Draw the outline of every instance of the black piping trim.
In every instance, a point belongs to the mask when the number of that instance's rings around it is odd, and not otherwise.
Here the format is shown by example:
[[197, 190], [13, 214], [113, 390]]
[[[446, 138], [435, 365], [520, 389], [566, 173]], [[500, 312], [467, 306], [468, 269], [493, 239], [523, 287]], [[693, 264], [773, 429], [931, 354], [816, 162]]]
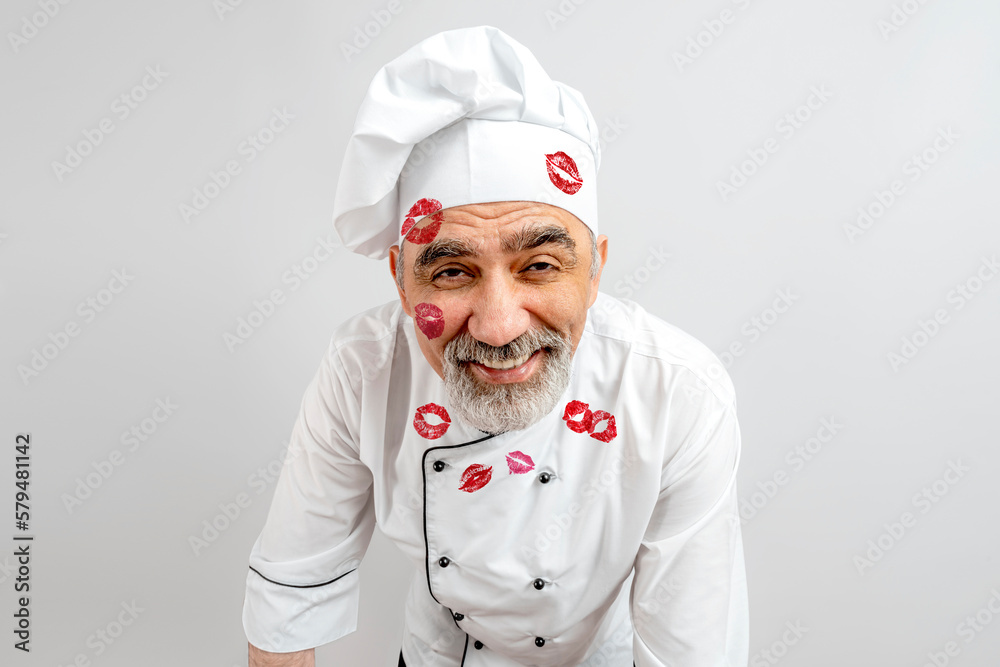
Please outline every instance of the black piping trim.
[[469, 636], [466, 632], [466, 639], [461, 662], [460, 667], [464, 667], [466, 657], [468, 650]]
[[423, 529], [425, 541], [425, 563], [426, 577], [430, 595], [438, 604], [442, 604], [434, 594], [430, 584], [430, 573], [429, 546], [427, 537], [426, 496], [426, 469], [427, 457], [432, 451], [457, 448], [477, 444], [495, 437], [500, 434], [489, 434], [476, 440], [461, 444], [440, 446], [427, 449], [422, 456], [422, 479], [423, 483], [422, 487], [423, 505]]
[[265, 576], [253, 567], [251, 565], [249, 569], [255, 572], [265, 580], [278, 585], [295, 588], [312, 588], [324, 586], [337, 581], [348, 574], [357, 570], [357, 567], [337, 577], [326, 582], [307, 585], [296, 585], [275, 581]]

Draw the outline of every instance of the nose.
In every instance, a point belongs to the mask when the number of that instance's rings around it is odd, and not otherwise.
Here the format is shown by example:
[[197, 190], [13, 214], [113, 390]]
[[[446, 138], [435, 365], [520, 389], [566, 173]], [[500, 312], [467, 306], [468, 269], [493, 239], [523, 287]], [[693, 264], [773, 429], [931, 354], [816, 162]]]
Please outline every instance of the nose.
[[508, 343], [527, 331], [530, 327], [530, 315], [523, 302], [523, 298], [514, 285], [509, 282], [491, 277], [483, 280], [478, 287], [473, 297], [472, 313], [468, 321], [469, 334], [481, 342], [498, 347]]

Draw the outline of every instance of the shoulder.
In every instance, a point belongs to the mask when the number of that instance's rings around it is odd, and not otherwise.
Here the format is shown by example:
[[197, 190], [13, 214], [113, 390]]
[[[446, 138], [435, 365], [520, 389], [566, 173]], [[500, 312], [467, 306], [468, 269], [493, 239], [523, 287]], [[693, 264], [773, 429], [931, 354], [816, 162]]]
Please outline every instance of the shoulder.
[[589, 311], [585, 332], [590, 338], [590, 343], [627, 366], [628, 372], [623, 369], [623, 377], [638, 382], [660, 382], [668, 380], [679, 385], [707, 387], [720, 403], [727, 406], [735, 403], [735, 391], [732, 381], [720, 360], [706, 345], [687, 332], [649, 312], [636, 302], [601, 293]]
[[345, 373], [356, 389], [360, 386], [361, 380], [370, 381], [390, 368], [397, 343], [400, 321], [406, 317], [398, 300], [392, 300], [351, 316], [336, 327], [332, 333], [327, 350], [327, 358], [331, 365]]

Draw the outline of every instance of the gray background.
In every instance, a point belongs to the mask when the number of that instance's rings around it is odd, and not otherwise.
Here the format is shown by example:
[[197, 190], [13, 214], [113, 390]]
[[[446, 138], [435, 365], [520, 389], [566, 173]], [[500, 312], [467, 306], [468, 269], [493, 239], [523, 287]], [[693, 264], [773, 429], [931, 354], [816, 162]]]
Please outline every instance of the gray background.
[[[246, 665], [241, 609], [248, 552], [262, 525], [273, 489], [257, 470], [276, 469], [305, 389], [338, 322], [395, 294], [387, 267], [338, 249], [295, 289], [283, 277], [329, 234], [334, 187], [357, 106], [375, 70], [406, 48], [438, 30], [489, 23], [529, 46], [553, 77], [581, 90], [607, 134], [600, 182], [602, 227], [611, 245], [601, 290], [633, 299], [722, 352], [741, 342], [742, 354], [726, 361], [737, 388], [744, 445], [740, 481], [751, 604], [751, 656], [764, 665], [768, 649], [785, 665], [923, 665], [954, 640], [952, 665], [988, 667], [1000, 652], [1000, 623], [986, 605], [1000, 585], [997, 389], [1000, 278], [975, 283], [983, 261], [1000, 253], [996, 199], [1000, 6], [986, 1], [895, 2], [915, 12], [890, 33], [894, 1], [534, 2], [481, 3], [401, 0], [392, 15], [386, 2], [242, 2], [223, 13], [209, 0], [145, 3], [106, 0], [68, 3], [46, 21], [37, 1], [9, 0], [3, 4], [0, 258], [3, 316], [1, 505], [12, 509], [14, 435], [32, 434], [32, 654], [13, 650], [13, 513], [0, 520], [0, 663], [67, 666], [81, 653], [95, 665]], [[410, 565], [377, 533], [363, 566], [359, 631], [318, 651], [319, 665], [395, 665]], [[276, 288], [285, 299], [247, 341], [230, 350], [223, 338]], [[185, 221], [179, 211], [231, 159], [242, 169], [200, 215]], [[725, 202], [716, 186], [771, 137], [779, 147]], [[239, 152], [240, 143], [266, 126], [276, 107], [295, 116], [252, 162]], [[179, 407], [132, 452], [119, 438], [167, 399]], [[105, 117], [115, 126], [61, 181], [54, 168]], [[898, 178], [906, 189], [860, 236], [844, 230]], [[39, 373], [24, 380], [19, 371], [72, 321], [80, 329]], [[250, 504], [196, 554], [190, 540], [242, 494]], [[134, 601], [143, 611], [99, 656], [92, 636]], [[111, 103], [141, 83], [147, 66], [167, 74], [124, 119]], [[824, 417], [844, 426], [801, 467], [786, 456], [817, 434]], [[904, 365], [889, 361], [939, 308], [947, 319]], [[77, 305], [102, 295], [116, 269], [134, 277], [91, 321]], [[789, 138], [775, 124], [808, 101], [812, 86], [830, 93]], [[68, 509], [66, 500], [117, 449], [123, 458], [86, 498]], [[915, 181], [906, 170], [948, 127], [957, 137]], [[367, 27], [375, 36], [348, 59], [341, 48]], [[969, 281], [981, 290], [959, 310], [955, 288]], [[692, 62], [677, 66], [689, 39], [707, 44]], [[782, 644], [787, 622], [809, 629], [794, 645]], [[783, 289], [793, 305], [775, 318], [767, 311]], [[952, 485], [942, 480], [950, 462], [969, 468]], [[730, 21], [716, 37], [705, 26], [725, 10]], [[897, 539], [888, 532], [906, 511], [915, 518]], [[870, 540], [889, 549], [866, 567]], [[666, 263], [651, 262], [653, 247], [670, 255]], [[980, 631], [959, 625], [980, 614]], [[937, 501], [913, 500], [926, 486]]]

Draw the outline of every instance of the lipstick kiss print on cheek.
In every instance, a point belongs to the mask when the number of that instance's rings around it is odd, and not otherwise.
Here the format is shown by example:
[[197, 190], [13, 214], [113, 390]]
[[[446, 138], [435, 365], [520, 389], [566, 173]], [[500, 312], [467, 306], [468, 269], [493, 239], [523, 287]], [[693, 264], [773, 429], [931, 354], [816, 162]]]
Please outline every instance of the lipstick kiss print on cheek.
[[506, 458], [509, 470], [509, 474], [523, 474], [529, 472], [534, 469], [534, 462], [530, 456], [520, 451], [516, 450], [506, 454]]
[[472, 464], [462, 474], [459, 490], [471, 493], [480, 489], [486, 485], [490, 480], [492, 476], [492, 466], [488, 467], [480, 464]]
[[593, 416], [589, 408], [588, 404], [574, 399], [567, 404], [562, 418], [570, 429], [577, 433], [582, 433], [590, 430]]
[[425, 198], [417, 201], [408, 211], [401, 230], [401, 235], [405, 237], [415, 223], [415, 218], [428, 215], [442, 209], [442, 204], [438, 201], [434, 199]]
[[[602, 410], [598, 410], [593, 413], [590, 425], [588, 429], [591, 437], [605, 443], [609, 442], [616, 437], [617, 433], [615, 421], [615, 417], [611, 414]], [[596, 430], [600, 423], [606, 421], [604, 429], [600, 431]]]
[[434, 304], [426, 303], [419, 303], [414, 308], [416, 325], [430, 340], [438, 337], [443, 333], [445, 326], [442, 310]]
[[443, 217], [441, 213], [436, 213], [430, 217], [430, 223], [422, 227], [412, 227], [405, 236], [406, 240], [412, 243], [419, 244], [425, 244], [431, 242], [437, 235], [443, 221]]
[[[413, 425], [418, 434], [427, 439], [437, 439], [444, 435], [450, 426], [450, 418], [447, 412], [443, 407], [433, 403], [429, 403], [417, 408], [413, 421]], [[431, 424], [427, 422], [426, 417], [429, 413], [435, 415], [441, 420], [441, 423], [435, 424]]]
[[576, 164], [574, 160], [564, 152], [559, 151], [552, 154], [545, 154], [548, 176], [553, 185], [563, 192], [572, 195], [579, 191], [583, 183]]

